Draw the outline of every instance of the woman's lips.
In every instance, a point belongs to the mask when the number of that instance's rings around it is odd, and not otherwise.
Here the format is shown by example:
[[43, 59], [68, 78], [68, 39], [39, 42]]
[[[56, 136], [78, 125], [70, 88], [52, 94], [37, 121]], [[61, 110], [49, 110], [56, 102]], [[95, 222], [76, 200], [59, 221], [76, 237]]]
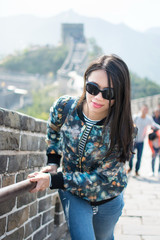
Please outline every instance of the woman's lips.
[[93, 107], [97, 108], [101, 108], [103, 105], [93, 102], [92, 101]]

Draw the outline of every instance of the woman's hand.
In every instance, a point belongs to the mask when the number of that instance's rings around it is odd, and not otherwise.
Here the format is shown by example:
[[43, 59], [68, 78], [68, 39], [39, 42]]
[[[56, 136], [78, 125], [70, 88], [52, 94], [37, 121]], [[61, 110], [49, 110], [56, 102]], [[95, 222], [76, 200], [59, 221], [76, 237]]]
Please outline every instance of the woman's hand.
[[46, 173], [40, 172], [36, 172], [29, 174], [28, 177], [29, 178], [31, 182], [37, 182], [37, 183], [36, 187], [32, 190], [29, 192], [34, 193], [40, 191], [42, 191], [49, 187], [50, 181], [50, 175]]
[[50, 165], [43, 167], [40, 172], [44, 173], [47, 172], [52, 173], [56, 173], [57, 171], [58, 166], [56, 165]]

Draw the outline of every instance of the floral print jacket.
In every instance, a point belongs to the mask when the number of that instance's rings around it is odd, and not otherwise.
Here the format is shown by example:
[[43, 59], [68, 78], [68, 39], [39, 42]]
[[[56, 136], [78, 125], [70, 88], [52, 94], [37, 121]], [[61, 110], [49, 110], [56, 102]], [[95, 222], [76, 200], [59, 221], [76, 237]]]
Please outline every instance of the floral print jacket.
[[127, 185], [127, 179], [125, 167], [125, 164], [117, 160], [119, 153], [116, 145], [111, 154], [106, 159], [106, 153], [110, 144], [110, 127], [107, 125], [107, 132], [106, 136], [103, 136], [103, 120], [93, 126], [88, 137], [82, 157], [79, 154], [79, 144], [85, 131], [86, 127], [82, 112], [80, 106], [76, 108], [78, 100], [78, 98], [75, 100], [69, 110], [64, 123], [62, 123], [62, 118], [64, 109], [67, 103], [72, 98], [69, 96], [61, 96], [54, 104], [50, 112], [50, 118], [48, 122], [47, 140], [48, 146], [47, 150], [48, 160], [48, 164], [57, 163], [59, 166], [62, 157], [62, 171], [51, 175], [51, 189], [57, 188], [61, 188], [71, 192], [71, 193], [91, 202], [96, 202], [109, 199], [119, 195]]

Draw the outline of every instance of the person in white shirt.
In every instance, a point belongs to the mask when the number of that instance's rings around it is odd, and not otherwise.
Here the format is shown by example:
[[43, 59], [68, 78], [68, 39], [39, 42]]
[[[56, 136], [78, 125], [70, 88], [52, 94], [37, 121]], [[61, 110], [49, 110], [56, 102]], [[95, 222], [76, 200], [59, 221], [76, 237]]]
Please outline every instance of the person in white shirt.
[[[142, 155], [144, 143], [144, 140], [147, 133], [147, 129], [150, 125], [152, 128], [156, 128], [160, 129], [160, 125], [155, 122], [152, 117], [148, 115], [148, 106], [145, 104], [144, 104], [141, 109], [141, 113], [133, 118], [134, 123], [138, 129], [138, 132], [135, 141], [133, 152], [134, 152], [135, 149], [137, 149], [137, 160], [135, 168], [135, 172], [136, 176], [139, 176], [139, 172], [138, 172], [140, 168]], [[133, 162], [134, 154], [132, 154], [132, 155], [129, 162], [129, 168], [127, 172], [130, 173], [133, 167]]]

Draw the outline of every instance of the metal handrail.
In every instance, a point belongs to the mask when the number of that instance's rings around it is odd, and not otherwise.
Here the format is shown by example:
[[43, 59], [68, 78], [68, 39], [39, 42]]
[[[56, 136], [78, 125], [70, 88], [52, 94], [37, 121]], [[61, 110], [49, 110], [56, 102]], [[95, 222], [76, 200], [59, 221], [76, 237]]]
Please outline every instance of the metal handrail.
[[12, 198], [22, 194], [25, 192], [32, 190], [34, 187], [35, 189], [35, 187], [37, 183], [35, 182], [30, 182], [30, 180], [29, 179], [22, 181], [2, 188], [0, 188], [0, 203], [1, 203], [9, 199], [10, 198]]

